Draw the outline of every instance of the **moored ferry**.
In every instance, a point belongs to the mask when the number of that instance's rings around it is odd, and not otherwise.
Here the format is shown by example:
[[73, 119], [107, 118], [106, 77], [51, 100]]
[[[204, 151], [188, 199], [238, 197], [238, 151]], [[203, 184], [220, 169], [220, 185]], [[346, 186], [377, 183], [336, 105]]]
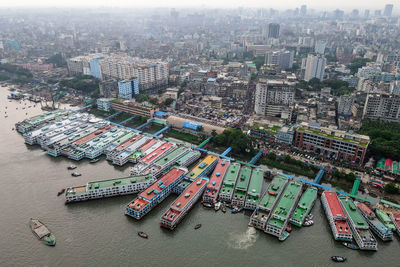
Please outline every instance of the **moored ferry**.
[[388, 228], [392, 231], [396, 231], [396, 228], [392, 221], [386, 212], [378, 208], [375, 211], [376, 217]]
[[339, 199], [344, 211], [345, 211], [348, 219], [349, 226], [352, 231], [353, 237], [357, 244], [361, 250], [377, 250], [377, 241], [369, 229], [368, 223], [365, 220], [361, 213], [357, 208], [352, 199], [348, 197], [344, 196], [340, 196]]
[[323, 207], [329, 223], [335, 240], [348, 241], [352, 241], [352, 234], [349, 225], [347, 221], [347, 217], [341, 205], [338, 197], [335, 192], [328, 192], [326, 191], [322, 193], [321, 198], [322, 205]]
[[400, 212], [392, 212], [390, 215], [391, 218], [394, 225], [395, 225], [396, 229], [398, 235], [400, 235]]
[[240, 164], [238, 163], [231, 163], [223, 180], [223, 184], [219, 194], [219, 197], [221, 201], [231, 202], [232, 197], [233, 193], [237, 180], [240, 170]]
[[177, 199], [173, 202], [169, 209], [164, 214], [161, 218], [160, 224], [164, 227], [173, 230], [177, 225], [184, 217], [187, 213], [193, 206], [201, 196], [205, 189], [209, 180], [204, 177], [200, 178], [200, 177], [195, 180], [185, 189], [183, 193], [179, 195]]
[[137, 193], [145, 189], [155, 182], [156, 180], [153, 176], [149, 175], [142, 175], [138, 176], [132, 176], [107, 180], [98, 181], [90, 182], [84, 186], [70, 187], [66, 189], [65, 193], [66, 203], [83, 201], [92, 199], [96, 199], [130, 194]]
[[362, 203], [356, 203], [357, 206], [363, 216], [373, 232], [380, 238], [384, 241], [387, 241], [392, 240], [393, 236], [393, 232], [380, 221], [377, 218], [375, 214], [366, 204]]
[[301, 227], [303, 224], [306, 218], [310, 213], [314, 205], [317, 198], [318, 191], [317, 188], [313, 187], [308, 187], [303, 194], [299, 201], [299, 202], [290, 219], [290, 222], [295, 225], [299, 227]]
[[232, 205], [235, 205], [240, 207], [244, 207], [248, 188], [250, 181], [252, 170], [252, 168], [248, 166], [242, 166], [241, 170], [240, 170], [239, 174], [234, 191], [232, 198]]
[[260, 200], [257, 207], [253, 213], [250, 218], [250, 225], [254, 227], [264, 231], [266, 228], [266, 224], [272, 211], [281, 195], [289, 180], [286, 176], [276, 175], [271, 182], [263, 196]]
[[281, 196], [273, 210], [269, 219], [267, 222], [265, 232], [269, 234], [273, 235], [283, 240], [285, 240], [281, 238], [288, 234], [285, 233], [291, 215], [296, 206], [297, 203], [301, 195], [302, 189], [302, 183], [295, 181], [290, 181], [284, 190]]
[[252, 171], [252, 173], [248, 189], [245, 203], [244, 207], [245, 209], [254, 210], [257, 206], [259, 202], [259, 200], [261, 196], [261, 192], [263, 184], [264, 173], [262, 169], [261, 168], [257, 168]]
[[220, 159], [213, 173], [210, 178], [205, 191], [203, 195], [203, 202], [213, 204], [217, 202], [219, 192], [221, 188], [222, 182], [229, 167], [230, 163], [229, 161], [222, 159]]

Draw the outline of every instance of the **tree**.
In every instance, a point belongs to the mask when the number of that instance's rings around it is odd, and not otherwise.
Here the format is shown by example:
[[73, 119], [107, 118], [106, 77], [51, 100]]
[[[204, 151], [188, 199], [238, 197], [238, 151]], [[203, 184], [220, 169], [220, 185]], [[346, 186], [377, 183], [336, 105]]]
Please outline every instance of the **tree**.
[[276, 159], [276, 154], [272, 152], [268, 154], [267, 157], [269, 159], [275, 161]]
[[148, 101], [149, 99], [149, 97], [145, 94], [139, 94], [135, 95], [135, 97], [136, 101], [140, 103], [143, 102]]
[[164, 105], [168, 107], [169, 106], [174, 102], [174, 99], [172, 98], [167, 98], [163, 103]]
[[394, 183], [389, 183], [385, 185], [384, 188], [385, 192], [392, 194], [400, 193], [399, 192], [399, 190]]
[[211, 133], [212, 137], [215, 137], [217, 134], [216, 130], [214, 128]]
[[372, 61], [368, 58], [355, 58], [348, 66], [351, 72], [351, 74], [355, 74], [358, 70], [360, 68], [366, 65], [366, 63]]
[[263, 56], [257, 56], [254, 60], [254, 62], [256, 66], [256, 67], [258, 71], [264, 63], [265, 61], [265, 57]]
[[201, 125], [197, 127], [197, 131], [202, 132], [203, 132], [204, 129], [203, 126], [202, 127]]

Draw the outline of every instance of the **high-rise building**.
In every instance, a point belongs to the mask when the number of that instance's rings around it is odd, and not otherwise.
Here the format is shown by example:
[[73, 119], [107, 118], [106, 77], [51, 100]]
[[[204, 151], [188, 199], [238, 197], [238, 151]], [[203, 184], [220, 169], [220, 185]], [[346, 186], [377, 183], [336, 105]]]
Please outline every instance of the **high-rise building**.
[[352, 113], [352, 108], [354, 101], [354, 97], [350, 95], [351, 96], [342, 95], [339, 100], [338, 107], [338, 115], [345, 116], [350, 116]]
[[359, 10], [357, 9], [353, 9], [351, 13], [352, 18], [357, 18], [359, 15]]
[[131, 78], [133, 79], [119, 81], [118, 84], [118, 97], [121, 98], [128, 99], [132, 99], [134, 95], [140, 94], [139, 93], [138, 78]]
[[101, 77], [100, 62], [104, 55], [100, 54], [89, 54], [91, 55], [84, 56], [80, 56], [73, 58], [67, 59], [67, 67], [70, 75], [90, 75], [95, 77], [101, 79]]
[[325, 53], [326, 43], [322, 41], [317, 41], [319, 42], [316, 42], [314, 50], [314, 52], [318, 54], [322, 54], [323, 55]]
[[381, 17], [381, 10], [375, 10], [374, 13], [374, 15], [379, 17], [380, 15]]
[[[295, 92], [295, 83], [289, 82], [285, 80], [262, 80], [256, 85], [255, 104], [255, 113], [261, 115], [267, 115], [274, 116], [280, 114], [283, 106], [288, 106], [294, 102]], [[276, 112], [278, 114], [272, 114]]]
[[267, 37], [270, 38], [279, 38], [280, 25], [276, 23], [272, 23], [268, 24], [268, 33]]
[[400, 96], [381, 94], [369, 94], [365, 103], [364, 108], [363, 115], [363, 119], [372, 119], [389, 121], [396, 122], [400, 122]]
[[365, 18], [369, 18], [370, 12], [370, 10], [366, 9], [364, 12], [364, 16]]
[[294, 52], [292, 51], [284, 50], [281, 50], [277, 51], [271, 51], [266, 53], [265, 56], [265, 65], [270, 66], [277, 66], [282, 70], [284, 70], [292, 68], [293, 64]]
[[392, 14], [393, 8], [393, 4], [387, 4], [384, 9], [384, 11], [383, 15], [387, 17], [390, 17]]
[[319, 55], [309, 54], [306, 61], [304, 80], [307, 81], [311, 80], [313, 78], [317, 78], [322, 81], [324, 77], [326, 63], [326, 59], [323, 55]]
[[306, 5], [302, 5], [300, 9], [300, 15], [302, 16], [306, 16], [307, 12], [307, 6]]

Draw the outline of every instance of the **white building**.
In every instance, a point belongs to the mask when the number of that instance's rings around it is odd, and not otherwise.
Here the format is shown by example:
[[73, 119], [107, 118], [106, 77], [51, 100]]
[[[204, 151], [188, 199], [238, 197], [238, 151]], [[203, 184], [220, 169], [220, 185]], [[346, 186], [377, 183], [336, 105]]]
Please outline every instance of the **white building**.
[[317, 78], [322, 81], [325, 73], [326, 59], [323, 55], [317, 55], [309, 54], [306, 61], [305, 71], [304, 80], [307, 81], [311, 80], [313, 78]]
[[294, 55], [293, 51], [284, 50], [280, 50], [278, 51], [271, 51], [266, 53], [265, 56], [265, 64], [268, 66], [279, 66], [280, 69], [284, 70], [292, 68], [293, 64], [293, 59]]
[[102, 110], [107, 112], [111, 110], [111, 108], [112, 98], [101, 98], [97, 99], [97, 109]]
[[354, 102], [354, 98], [355, 97], [351, 96], [342, 95], [339, 100], [338, 107], [338, 114], [341, 115], [346, 116], [350, 116], [352, 113], [352, 107]]
[[[282, 107], [290, 105], [294, 102], [295, 90], [295, 83], [289, 82], [285, 80], [262, 80], [256, 85], [255, 108], [255, 113], [258, 114], [263, 115], [267, 114], [267, 111], [272, 109], [277, 110], [278, 114], [282, 112]], [[271, 108], [275, 106], [277, 108]]]
[[369, 118], [370, 119], [376, 119], [396, 122], [400, 122], [400, 97], [395, 95], [375, 94], [369, 94], [365, 103], [363, 115], [363, 119]]

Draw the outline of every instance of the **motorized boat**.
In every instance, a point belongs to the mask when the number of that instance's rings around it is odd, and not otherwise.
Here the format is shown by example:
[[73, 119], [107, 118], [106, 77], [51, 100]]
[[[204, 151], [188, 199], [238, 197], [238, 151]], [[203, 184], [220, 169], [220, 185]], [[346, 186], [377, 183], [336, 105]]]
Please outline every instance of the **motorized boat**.
[[148, 238], [148, 236], [145, 232], [139, 231], [138, 233], [138, 237], [139, 236], [146, 239]]
[[196, 230], [200, 228], [201, 228], [202, 224], [198, 224], [196, 225], [195, 225], [194, 229]]
[[221, 210], [224, 214], [226, 211], [226, 206], [225, 201], [222, 205]]
[[66, 168], [69, 170], [73, 170], [77, 168], [75, 165], [71, 165]]
[[314, 221], [312, 220], [308, 220], [304, 222], [304, 226], [312, 226], [314, 223]]
[[244, 209], [241, 207], [234, 206], [231, 211], [234, 215], [235, 214], [240, 212]]
[[221, 206], [221, 202], [216, 202], [218, 203], [215, 203], [214, 207], [215, 211], [218, 211], [219, 210]]
[[100, 159], [99, 158], [95, 158], [95, 159], [90, 160], [90, 163], [95, 163], [99, 161]]
[[50, 231], [40, 220], [31, 218], [29, 224], [30, 227], [35, 236], [45, 244], [49, 246], [55, 246], [56, 242], [56, 239], [54, 234], [50, 232]]
[[359, 248], [357, 245], [347, 242], [342, 242], [342, 246], [343, 245], [348, 248], [356, 250], [360, 249]]
[[332, 256], [331, 259], [336, 262], [345, 262], [346, 260], [346, 258], [341, 256]]
[[74, 172], [70, 174], [74, 177], [82, 176], [81, 175], [81, 174], [76, 172]]
[[209, 203], [204, 202], [202, 203], [204, 207], [208, 208], [212, 208], [212, 205]]

